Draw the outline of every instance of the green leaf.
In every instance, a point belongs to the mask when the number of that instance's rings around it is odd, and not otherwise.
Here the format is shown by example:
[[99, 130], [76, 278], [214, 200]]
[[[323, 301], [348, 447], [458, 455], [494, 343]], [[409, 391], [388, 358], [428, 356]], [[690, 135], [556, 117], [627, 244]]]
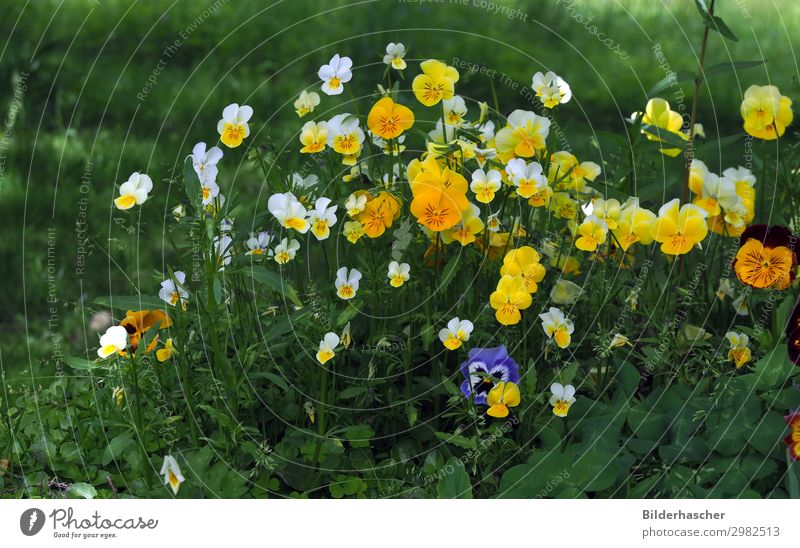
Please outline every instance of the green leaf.
[[718, 152], [739, 141], [744, 135], [744, 133], [739, 133], [706, 142], [695, 148], [695, 156], [702, 156], [712, 151], [716, 151]]
[[113, 459], [118, 459], [133, 442], [133, 434], [129, 432], [126, 432], [115, 437], [110, 440], [107, 447], [105, 449], [101, 462], [103, 466], [107, 466]]
[[766, 63], [766, 60], [755, 60], [753, 61], [733, 61], [716, 64], [708, 68], [704, 69], [704, 74], [707, 78], [711, 76], [731, 71], [743, 70], [763, 65]]
[[89, 370], [97, 368], [106, 366], [105, 362], [97, 362], [93, 360], [89, 360], [85, 358], [79, 357], [74, 357], [70, 355], [65, 355], [62, 357], [62, 361], [69, 366], [75, 369], [85, 370]]
[[69, 486], [68, 493], [71, 496], [75, 498], [89, 499], [93, 499], [97, 496], [97, 492], [95, 488], [91, 485], [87, 483], [74, 483]]
[[102, 296], [94, 299], [93, 304], [110, 308], [121, 310], [137, 310], [156, 309], [165, 310], [166, 303], [157, 297], [144, 295], [139, 295], [130, 296]]
[[360, 448], [369, 447], [369, 440], [374, 437], [374, 431], [368, 424], [361, 424], [347, 427], [344, 432], [346, 438], [354, 448]]
[[347, 388], [343, 390], [338, 393], [338, 399], [349, 399], [354, 398], [366, 392], [366, 387], [362, 386], [353, 386]]
[[703, 0], [695, 0], [695, 4], [703, 20], [704, 25], [709, 29], [717, 31], [723, 36], [733, 41], [738, 41], [738, 39], [720, 17], [716, 16], [710, 14], [708, 9]]
[[304, 308], [286, 316], [280, 316], [277, 322], [274, 323], [264, 335], [263, 340], [266, 344], [281, 338], [288, 333], [292, 331], [297, 323], [308, 317], [311, 313], [311, 308]]
[[257, 372], [249, 375], [254, 378], [264, 378], [268, 380], [273, 384], [278, 386], [285, 392], [289, 392], [289, 387], [285, 380], [282, 376], [269, 372]]
[[756, 375], [756, 381], [755, 386], [758, 388], [769, 389], [786, 383], [796, 371], [796, 366], [789, 360], [786, 347], [785, 345], [780, 345], [770, 351], [756, 363], [752, 375]]
[[664, 144], [668, 145], [672, 148], [678, 148], [683, 149], [685, 146], [687, 141], [683, 139], [677, 134], [669, 131], [663, 128], [647, 124], [642, 124], [642, 130], [662, 140], [661, 141], [662, 149]]
[[299, 298], [297, 293], [293, 286], [278, 273], [271, 271], [262, 266], [252, 266], [250, 267], [242, 268], [240, 272], [251, 277], [255, 281], [265, 285], [279, 294], [284, 296], [297, 306], [302, 308], [302, 303]]
[[443, 475], [437, 485], [437, 497], [441, 499], [472, 499], [472, 488], [469, 477], [462, 462], [457, 457], [451, 457], [440, 471]]
[[692, 80], [695, 78], [695, 74], [687, 70], [677, 70], [669, 74], [653, 86], [647, 93], [647, 98], [653, 98], [662, 91], [679, 83]]
[[416, 424], [418, 416], [418, 412], [417, 408], [413, 405], [407, 404], [405, 409], [406, 413], [407, 421], [408, 419], [409, 426], [413, 427]]
[[618, 370], [615, 375], [623, 392], [623, 395], [627, 398], [631, 397], [637, 390], [640, 380], [640, 373], [634, 366], [627, 362], [622, 362], [620, 365]]
[[477, 447], [477, 443], [475, 439], [466, 437], [459, 434], [450, 434], [442, 432], [435, 432], [436, 437], [441, 440], [459, 447], [466, 449], [473, 449]]
[[800, 499], [800, 482], [798, 478], [798, 467], [794, 461], [789, 456], [787, 451], [787, 474], [786, 483], [790, 498], [795, 499]]
[[443, 269], [437, 290], [441, 293], [445, 291], [457, 272], [461, 257], [460, 253], [451, 258], [447, 265]]

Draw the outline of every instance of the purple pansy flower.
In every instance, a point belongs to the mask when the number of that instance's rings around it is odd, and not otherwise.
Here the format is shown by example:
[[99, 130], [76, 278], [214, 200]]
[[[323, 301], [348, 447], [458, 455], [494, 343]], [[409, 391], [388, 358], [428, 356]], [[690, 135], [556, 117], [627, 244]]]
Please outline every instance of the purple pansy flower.
[[474, 392], [474, 403], [480, 405], [487, 405], [487, 393], [494, 387], [497, 382], [506, 382], [519, 383], [519, 365], [509, 356], [505, 345], [492, 348], [473, 348], [469, 352], [467, 361], [461, 364], [461, 371], [465, 378], [460, 387], [462, 392], [467, 399], [471, 398]]

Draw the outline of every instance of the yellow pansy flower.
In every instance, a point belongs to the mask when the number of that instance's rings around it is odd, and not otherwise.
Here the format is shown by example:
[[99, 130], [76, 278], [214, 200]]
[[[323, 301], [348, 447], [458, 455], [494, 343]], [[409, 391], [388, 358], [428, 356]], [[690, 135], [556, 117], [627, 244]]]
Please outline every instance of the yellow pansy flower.
[[[689, 140], [688, 135], [682, 132], [683, 122], [682, 116], [677, 112], [670, 110], [670, 106], [668, 102], [661, 98], [653, 98], [648, 101], [642, 121], [643, 124], [653, 126], [663, 132], [667, 132], [679, 137], [683, 140]], [[674, 157], [680, 153], [680, 148], [662, 148], [661, 152], [669, 156]], [[642, 131], [650, 141], [663, 142], [662, 138], [656, 134], [643, 130]]]
[[535, 293], [538, 289], [538, 285], [544, 278], [546, 270], [540, 262], [541, 258], [538, 252], [530, 246], [523, 246], [519, 248], [510, 250], [503, 259], [503, 264], [500, 270], [501, 276], [509, 275], [522, 277], [524, 288], [530, 293]]
[[303, 125], [299, 139], [303, 146], [300, 150], [301, 153], [318, 153], [325, 149], [328, 135], [328, 130], [327, 123], [323, 121], [318, 123], [310, 121]]
[[701, 243], [708, 233], [708, 227], [706, 222], [707, 212], [694, 204], [685, 204], [681, 206], [677, 198], [665, 204], [660, 208], [657, 219], [651, 226], [650, 233], [653, 239], [661, 244], [660, 248], [662, 252], [668, 255], [680, 255], [685, 254]]
[[173, 338], [168, 338], [165, 342], [164, 348], [158, 349], [156, 352], [156, 357], [159, 362], [164, 362], [170, 359], [175, 352], [173, 345]]
[[495, 291], [490, 296], [490, 304], [496, 311], [495, 316], [498, 322], [504, 325], [513, 325], [518, 323], [521, 319], [521, 310], [528, 308], [532, 302], [531, 294], [527, 291], [522, 277], [507, 274], [502, 276]]
[[578, 237], [575, 242], [575, 246], [582, 251], [592, 252], [596, 251], [598, 246], [606, 241], [607, 237], [608, 228], [605, 222], [594, 215], [589, 215], [584, 220], [577, 228]]
[[423, 73], [415, 77], [412, 83], [412, 89], [417, 99], [424, 105], [429, 107], [438, 104], [441, 100], [453, 98], [454, 92], [454, 85], [459, 79], [459, 74], [456, 69], [438, 60], [428, 60], [420, 64]]
[[765, 140], [773, 140], [783, 135], [787, 126], [793, 121], [793, 115], [791, 107], [792, 102], [787, 96], [782, 96], [778, 88], [772, 85], [764, 86], [752, 85], [745, 92], [744, 98], [740, 108], [743, 121], [744, 130], [754, 137]]
[[497, 418], [503, 418], [509, 415], [509, 407], [515, 407], [519, 405], [521, 401], [520, 392], [518, 386], [512, 382], [499, 382], [490, 390], [487, 396], [487, 403], [490, 407], [487, 411], [487, 415]]

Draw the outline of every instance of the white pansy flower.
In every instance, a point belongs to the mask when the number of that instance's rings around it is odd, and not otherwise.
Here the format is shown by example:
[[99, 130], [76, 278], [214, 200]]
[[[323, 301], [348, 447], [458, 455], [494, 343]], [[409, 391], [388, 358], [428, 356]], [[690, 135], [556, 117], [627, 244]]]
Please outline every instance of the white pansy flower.
[[358, 270], [354, 268], [349, 270], [347, 267], [341, 267], [337, 272], [335, 283], [338, 297], [344, 300], [352, 299], [357, 293], [362, 275]]
[[256, 234], [251, 234], [246, 243], [248, 249], [247, 254], [250, 255], [264, 255], [269, 253], [269, 246], [273, 238], [273, 234], [268, 231], [262, 231]]
[[516, 188], [517, 194], [524, 198], [529, 198], [537, 193], [548, 190], [547, 178], [544, 175], [542, 166], [537, 162], [526, 163], [522, 158], [514, 158], [507, 163], [506, 170], [509, 179]]
[[161, 469], [160, 474], [164, 476], [164, 484], [169, 485], [172, 489], [174, 494], [177, 495], [181, 484], [185, 481], [185, 479], [175, 458], [170, 455], [166, 455]]
[[222, 118], [218, 121], [217, 130], [220, 135], [221, 142], [230, 148], [237, 148], [250, 133], [248, 121], [253, 116], [253, 111], [252, 107], [246, 105], [240, 106], [236, 103], [228, 105], [223, 111]]
[[345, 207], [349, 216], [354, 217], [364, 211], [367, 201], [367, 195], [364, 193], [358, 194], [353, 192], [348, 198], [345, 203]]
[[559, 309], [554, 307], [550, 307], [548, 312], [539, 315], [542, 323], [542, 328], [549, 339], [555, 340], [556, 344], [563, 349], [570, 345], [571, 335], [574, 331], [574, 326], [571, 320], [567, 319], [563, 312]]
[[538, 72], [533, 76], [532, 83], [532, 88], [544, 106], [548, 108], [552, 108], [559, 104], [567, 103], [571, 98], [571, 91], [570, 87], [562, 78], [551, 71], [545, 73]]
[[319, 68], [318, 76], [323, 82], [321, 90], [328, 95], [338, 95], [342, 93], [344, 88], [344, 84], [348, 82], [352, 79], [352, 74], [351, 70], [353, 63], [350, 57], [341, 57], [338, 53], [331, 58], [329, 63]]
[[147, 200], [149, 192], [153, 189], [153, 181], [148, 175], [137, 172], [134, 172], [125, 183], [121, 184], [119, 190], [119, 197], [114, 200], [115, 206], [121, 210], [126, 210], [131, 208], [135, 205], [141, 205]]
[[387, 275], [390, 281], [390, 286], [397, 288], [403, 285], [410, 277], [410, 266], [407, 262], [401, 264], [396, 261], [391, 261], [388, 267], [388, 271]]
[[340, 154], [351, 156], [359, 154], [365, 137], [363, 130], [359, 126], [359, 121], [357, 117], [351, 114], [346, 113], [335, 116], [327, 122], [327, 144]]
[[557, 416], [562, 417], [566, 417], [570, 407], [576, 400], [574, 396], [576, 391], [573, 385], [568, 385], [564, 386], [561, 384], [556, 382], [551, 385], [551, 394], [550, 403], [553, 407], [553, 413]]
[[502, 187], [502, 176], [499, 171], [493, 169], [486, 172], [482, 169], [477, 169], [472, 173], [471, 180], [470, 189], [475, 195], [478, 201], [485, 204], [490, 203], [494, 198], [496, 192]]
[[406, 54], [406, 50], [404, 44], [400, 43], [389, 43], [386, 47], [386, 53], [383, 58], [384, 63], [398, 70], [404, 70], [407, 66], [404, 58]]
[[469, 340], [470, 335], [474, 328], [473, 323], [468, 320], [462, 320], [458, 317], [454, 317], [448, 322], [447, 327], [440, 330], [439, 335], [440, 340], [448, 350], [454, 350], [460, 347], [465, 342]]
[[443, 100], [443, 106], [445, 121], [448, 125], [459, 128], [463, 126], [464, 124], [467, 113], [467, 108], [464, 99], [460, 96], [456, 95], [449, 99]]
[[302, 234], [306, 233], [310, 226], [307, 217], [308, 213], [305, 208], [299, 201], [294, 194], [289, 192], [281, 194], [279, 193], [271, 196], [268, 201], [268, 209], [276, 219], [284, 228], [293, 229]]
[[198, 142], [193, 148], [191, 156], [194, 169], [201, 181], [208, 179], [213, 181], [216, 180], [217, 170], [217, 165], [223, 156], [223, 152], [220, 148], [215, 146], [207, 150], [207, 146], [205, 142]]
[[324, 240], [328, 238], [330, 234], [330, 228], [336, 223], [337, 219], [335, 213], [338, 207], [337, 205], [330, 206], [331, 200], [325, 197], [321, 197], [316, 200], [314, 209], [309, 212], [309, 221], [311, 225], [311, 231], [318, 240]]
[[[161, 288], [158, 295], [160, 299], [175, 307], [179, 302], [185, 310], [189, 295], [188, 291], [183, 286], [185, 279], [185, 273], [181, 271], [174, 271], [174, 279], [169, 278], [161, 282]], [[175, 282], [177, 279], [177, 285]]]
[[283, 238], [279, 244], [273, 249], [274, 259], [277, 263], [282, 265], [287, 263], [295, 258], [297, 252], [300, 248], [300, 243], [295, 239], [288, 240], [288, 238]]
[[99, 357], [104, 359], [126, 348], [128, 341], [128, 335], [125, 327], [117, 325], [109, 327], [104, 334], [100, 337], [99, 347], [97, 352]]

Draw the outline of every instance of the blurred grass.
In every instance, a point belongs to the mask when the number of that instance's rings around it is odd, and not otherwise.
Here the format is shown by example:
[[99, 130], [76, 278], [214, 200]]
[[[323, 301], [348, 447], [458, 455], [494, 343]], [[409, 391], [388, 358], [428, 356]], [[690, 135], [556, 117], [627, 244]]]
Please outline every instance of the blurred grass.
[[[453, 57], [493, 68], [509, 78], [495, 81], [499, 103], [506, 112], [526, 105], [517, 88], [502, 82], [514, 80], [524, 87], [537, 70], [555, 70], [573, 86], [574, 101], [559, 113], [565, 131], [580, 151], [592, 129], [622, 131], [623, 117], [644, 106], [647, 90], [666, 75], [653, 54], [653, 44], [659, 44], [671, 69], [694, 70], [703, 28], [692, 0], [599, 2], [507, 1], [499, 3], [519, 11], [514, 19], [479, 8], [481, 2], [331, 1], [284, 1], [269, 5], [256, 2], [79, 0], [26, 3], [3, 0], [2, 36], [6, 39], [0, 58], [0, 102], [6, 112], [13, 108], [15, 87], [22, 76], [27, 86], [4, 152], [0, 208], [5, 233], [0, 246], [0, 277], [9, 289], [0, 293], [0, 343], [6, 368], [36, 358], [48, 355], [50, 344], [32, 344], [21, 337], [26, 321], [32, 341], [64, 329], [75, 337], [83, 337], [72, 305], [110, 290], [123, 294], [124, 277], [99, 248], [90, 248], [89, 267], [81, 278], [74, 274], [78, 253], [73, 232], [80, 209], [80, 182], [88, 159], [93, 166], [86, 208], [89, 232], [102, 245], [115, 224], [109, 207], [114, 185], [135, 170], [147, 170], [158, 184], [152, 211], [160, 210], [161, 217], [146, 219], [148, 237], [139, 243], [134, 257], [124, 242], [111, 242], [112, 255], [129, 277], [145, 279], [161, 266], [160, 219], [177, 198], [162, 191], [175, 163], [180, 162], [197, 140], [215, 140], [215, 126], [222, 108], [230, 102], [248, 103], [256, 109], [256, 130], [265, 129], [279, 148], [300, 128], [290, 105], [300, 90], [316, 85], [316, 69], [336, 51], [353, 57], [358, 68], [350, 87], [357, 96], [372, 92], [383, 71], [381, 59], [386, 42], [405, 42], [409, 61], [435, 57], [452, 62]], [[773, 82], [789, 93], [798, 73], [795, 50], [800, 32], [800, 3], [793, 0], [757, 1], [719, 0], [716, 11], [740, 38], [734, 43], [712, 33], [707, 59], [708, 66], [730, 60], [768, 59], [766, 66], [716, 77], [705, 87], [699, 116], [711, 138], [739, 130], [738, 108], [743, 90], [752, 83]], [[59, 326], [48, 326], [48, 227], [56, 227], [53, 267], [60, 309]], [[457, 91], [480, 101], [492, 98], [488, 78], [476, 76]], [[235, 176], [239, 193], [257, 192], [260, 177], [246, 169]], [[350, 100], [345, 96], [323, 99], [325, 109]], [[596, 35], [602, 32], [610, 45], [629, 57], [614, 54]], [[408, 72], [412, 77], [419, 68], [411, 61]]]

